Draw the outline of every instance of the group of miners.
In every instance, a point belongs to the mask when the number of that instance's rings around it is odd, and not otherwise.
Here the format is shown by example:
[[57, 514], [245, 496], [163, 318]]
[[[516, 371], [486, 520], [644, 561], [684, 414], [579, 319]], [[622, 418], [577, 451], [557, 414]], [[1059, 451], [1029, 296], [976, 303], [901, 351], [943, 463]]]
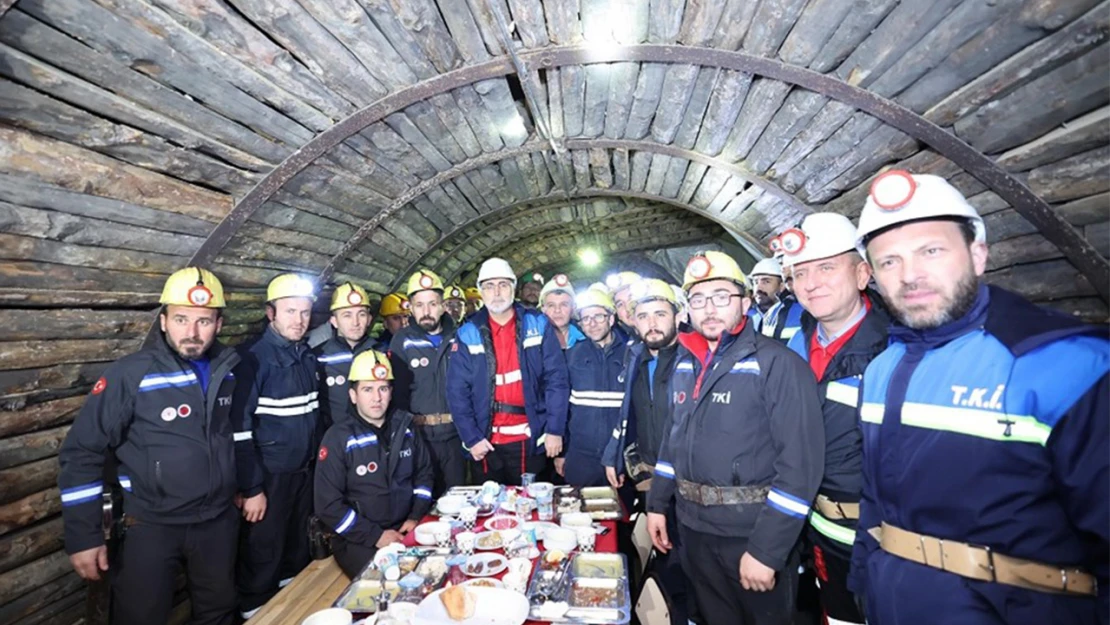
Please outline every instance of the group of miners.
[[[186, 572], [195, 624], [225, 624], [254, 613], [310, 561], [310, 533], [325, 531], [339, 566], [353, 576], [384, 546], [403, 541], [447, 488], [489, 480], [516, 485], [527, 472], [576, 486], [612, 485], [630, 513], [643, 515], [655, 550], [653, 568], [671, 602], [673, 621], [710, 625], [789, 624], [795, 618], [800, 568], [814, 571], [825, 623], [926, 624], [1106, 623], [1110, 617], [1110, 346], [1106, 330], [1045, 309], [981, 280], [989, 259], [985, 225], [975, 208], [943, 178], [894, 170], [877, 176], [856, 224], [840, 213], [813, 213], [771, 240], [772, 255], [747, 273], [725, 252], [700, 251], [686, 263], [681, 286], [623, 271], [578, 290], [566, 274], [518, 277], [506, 261], [492, 257], [481, 265], [473, 294], [422, 268], [408, 277], [405, 291], [384, 297], [379, 312], [387, 331], [374, 340], [369, 293], [346, 281], [332, 291], [329, 323], [308, 334], [318, 286], [294, 273], [276, 277], [266, 290], [267, 327], [259, 338], [230, 349], [217, 340], [226, 301], [219, 279], [205, 268], [185, 268], [170, 276], [162, 293], [159, 341], [114, 363], [97, 381], [60, 450], [66, 552], [84, 579], [111, 578], [113, 623], [165, 623], [180, 570]], [[122, 489], [123, 515], [106, 525], [104, 493]]]

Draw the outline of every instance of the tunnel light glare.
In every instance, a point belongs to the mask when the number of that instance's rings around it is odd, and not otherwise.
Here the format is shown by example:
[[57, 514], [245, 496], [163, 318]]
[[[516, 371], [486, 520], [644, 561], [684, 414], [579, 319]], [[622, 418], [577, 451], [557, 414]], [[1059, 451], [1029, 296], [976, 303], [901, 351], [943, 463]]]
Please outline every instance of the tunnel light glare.
[[519, 114], [514, 116], [511, 120], [504, 125], [501, 133], [507, 137], [517, 138], [526, 137], [527, 132], [523, 118]]
[[578, 257], [580, 261], [584, 266], [589, 267], [597, 266], [601, 262], [601, 258], [598, 252], [591, 248], [583, 248], [578, 251]]
[[598, 40], [585, 42], [587, 47], [590, 60], [599, 61], [612, 59], [613, 56], [623, 45], [611, 39], [606, 40]]

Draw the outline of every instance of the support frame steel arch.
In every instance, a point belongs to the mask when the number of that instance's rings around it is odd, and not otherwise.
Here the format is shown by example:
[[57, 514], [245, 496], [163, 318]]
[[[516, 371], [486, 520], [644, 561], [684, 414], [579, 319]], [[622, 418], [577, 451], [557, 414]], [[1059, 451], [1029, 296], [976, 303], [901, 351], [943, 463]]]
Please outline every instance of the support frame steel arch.
[[[530, 71], [566, 66], [616, 62], [665, 62], [717, 67], [755, 74], [802, 87], [855, 107], [922, 142], [972, 175], [1038, 228], [1090, 282], [1104, 301], [1110, 302], [1110, 263], [1046, 202], [1031, 191], [1025, 183], [962, 140], [922, 116], [886, 98], [831, 76], [773, 59], [742, 52], [671, 44], [639, 44], [608, 47], [602, 51], [585, 46], [546, 47], [522, 52], [517, 56]], [[361, 130], [395, 112], [431, 96], [478, 81], [506, 76], [517, 71], [511, 58], [504, 56], [442, 74], [384, 97], [344, 119], [296, 150], [252, 188], [214, 229], [190, 260], [190, 264], [209, 265], [237, 232], [240, 226], [285, 183], [329, 150]], [[370, 231], [393, 214], [383, 209], [354, 234]]]

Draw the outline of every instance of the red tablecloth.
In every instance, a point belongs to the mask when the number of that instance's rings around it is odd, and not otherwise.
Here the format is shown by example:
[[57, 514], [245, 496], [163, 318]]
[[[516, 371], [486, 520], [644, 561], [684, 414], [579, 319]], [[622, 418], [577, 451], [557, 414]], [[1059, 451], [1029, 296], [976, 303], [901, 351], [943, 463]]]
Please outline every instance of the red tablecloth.
[[[595, 551], [602, 553], [613, 553], [617, 551], [618, 543], [615, 521], [605, 521], [600, 523], [609, 530], [607, 533], [597, 536], [595, 544]], [[409, 547], [416, 545], [415, 536], [415, 532], [411, 532], [405, 537], [404, 544]], [[527, 620], [524, 625], [541, 625], [549, 621], [541, 621]], [[428, 515], [420, 523], [424, 523], [438, 520], [438, 516]], [[488, 553], [504, 553], [503, 550], [488, 551]], [[504, 574], [504, 572], [493, 577], [500, 579]], [[544, 550], [542, 541], [539, 545], [541, 552]], [[536, 520], [536, 515], [534, 511], [532, 515], [532, 520]], [[481, 517], [478, 521], [480, 525], [485, 519]], [[477, 529], [474, 531], [481, 531]]]

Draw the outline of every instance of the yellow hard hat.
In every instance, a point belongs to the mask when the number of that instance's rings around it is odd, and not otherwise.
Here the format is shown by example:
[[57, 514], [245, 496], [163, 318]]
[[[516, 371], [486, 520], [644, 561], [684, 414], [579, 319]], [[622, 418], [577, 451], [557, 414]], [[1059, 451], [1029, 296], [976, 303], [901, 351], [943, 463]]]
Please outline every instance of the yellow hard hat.
[[345, 308], [360, 306], [370, 307], [369, 298], [367, 293], [363, 288], [356, 285], [351, 282], [347, 282], [337, 287], [333, 293], [331, 300], [330, 311], [334, 311]]
[[691, 258], [686, 267], [683, 282], [683, 290], [688, 291], [695, 284], [706, 281], [718, 279], [731, 280], [745, 289], [749, 288], [747, 279], [734, 259], [724, 253], [716, 251], [703, 251], [696, 254]]
[[368, 350], [357, 355], [352, 362], [347, 381], [353, 382], [362, 381], [389, 381], [394, 379], [391, 363], [386, 355], [375, 350]]
[[622, 290], [643, 279], [639, 274], [629, 271], [623, 271], [618, 273], [607, 276], [605, 283], [611, 293], [616, 294]]
[[315, 284], [306, 277], [292, 273], [277, 275], [269, 284], [267, 290], [266, 301], [271, 302], [278, 299], [289, 297], [304, 297], [316, 301]]
[[651, 278], [642, 280], [631, 287], [629, 305], [633, 310], [638, 304], [658, 300], [664, 300], [675, 306], [678, 306], [678, 302], [675, 296], [674, 290], [670, 284], [658, 279]]
[[481, 300], [481, 294], [480, 290], [476, 287], [470, 287], [465, 290], [465, 296], [467, 300], [473, 300], [471, 301]]
[[444, 296], [446, 301], [454, 299], [461, 300], [465, 300], [465, 295], [463, 289], [457, 285], [451, 285], [445, 289]]
[[225, 308], [226, 304], [222, 285], [219, 279], [211, 272], [205, 269], [197, 267], [186, 267], [173, 273], [166, 281], [159, 302], [164, 305], [177, 305], [212, 308]]
[[406, 295], [409, 297], [418, 292], [426, 290], [438, 290], [442, 292], [445, 288], [442, 279], [436, 274], [429, 270], [421, 269], [411, 275], [407, 283]]
[[402, 293], [392, 293], [387, 295], [382, 299], [379, 311], [380, 317], [386, 317], [401, 314], [409, 314], [410, 306], [408, 299]]
[[607, 309], [610, 313], [615, 312], [616, 308], [613, 298], [607, 293], [603, 291], [595, 289], [588, 289], [575, 297], [575, 307], [578, 312], [589, 307], [601, 307]]

